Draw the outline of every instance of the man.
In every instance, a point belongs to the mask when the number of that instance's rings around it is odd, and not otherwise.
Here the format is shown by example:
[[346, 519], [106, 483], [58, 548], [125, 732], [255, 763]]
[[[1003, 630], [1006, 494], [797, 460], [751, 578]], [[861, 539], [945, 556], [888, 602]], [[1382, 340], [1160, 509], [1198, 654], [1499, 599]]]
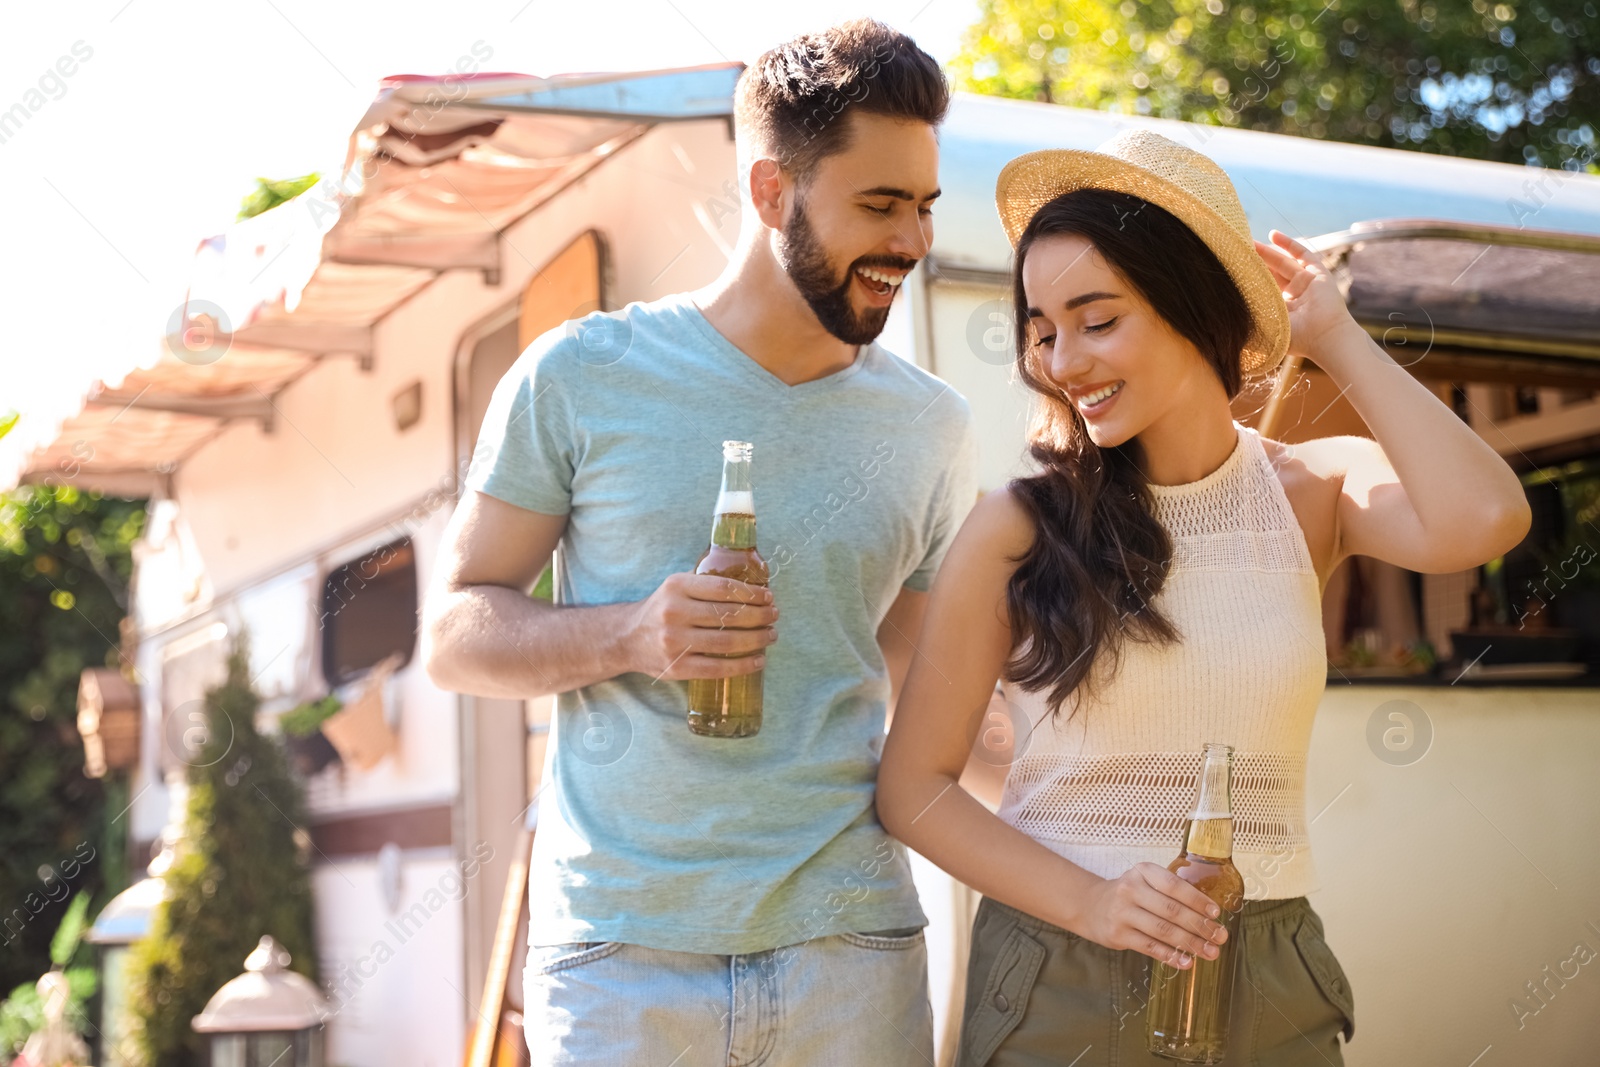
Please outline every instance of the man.
[[[497, 388], [425, 609], [423, 656], [435, 682], [453, 690], [513, 698], [558, 693], [530, 878], [530, 926], [524, 1014], [534, 1064], [926, 1064], [934, 1054], [921, 912], [904, 849], [886, 836], [874, 812], [874, 785], [887, 711], [908, 667], [931, 578], [976, 493], [970, 407], [943, 382], [875, 344], [902, 279], [928, 251], [937, 186], [937, 134], [950, 98], [940, 67], [908, 38], [875, 21], [857, 21], [775, 47], [742, 74], [736, 93], [736, 138], [743, 213], [738, 247], [721, 276], [703, 289], [580, 319], [535, 340]], [[725, 439], [749, 441], [760, 549], [772, 570], [769, 588], [691, 573], [711, 534]], [[706, 738], [687, 729], [687, 680], [738, 675], [764, 669], [764, 724], [752, 738]], [[526, 593], [558, 545], [556, 606]]]

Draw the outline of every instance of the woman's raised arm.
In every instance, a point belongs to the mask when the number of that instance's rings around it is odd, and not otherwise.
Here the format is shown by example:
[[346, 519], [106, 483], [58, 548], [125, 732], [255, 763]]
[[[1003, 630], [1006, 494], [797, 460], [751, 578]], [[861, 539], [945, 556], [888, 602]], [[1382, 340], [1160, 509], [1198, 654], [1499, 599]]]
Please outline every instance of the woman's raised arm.
[[1329, 437], [1292, 446], [1296, 457], [1337, 490], [1330, 568], [1348, 555], [1368, 555], [1417, 572], [1442, 573], [1467, 569], [1491, 560], [1523, 540], [1532, 518], [1519, 479], [1495, 450], [1374, 341], [1350, 315], [1334, 281], [1315, 255], [1296, 239], [1273, 230], [1274, 245], [1257, 242], [1258, 250], [1286, 294], [1292, 329], [1291, 350], [1309, 358], [1335, 382], [1376, 438]]

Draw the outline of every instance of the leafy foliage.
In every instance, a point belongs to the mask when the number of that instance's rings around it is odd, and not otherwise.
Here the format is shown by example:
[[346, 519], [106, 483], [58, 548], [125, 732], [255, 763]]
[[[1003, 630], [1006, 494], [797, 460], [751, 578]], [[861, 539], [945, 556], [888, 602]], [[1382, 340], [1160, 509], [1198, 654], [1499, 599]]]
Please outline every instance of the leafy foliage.
[[84, 777], [84, 750], [75, 725], [78, 676], [87, 667], [119, 665], [119, 624], [124, 615], [132, 566], [131, 547], [144, 526], [144, 502], [112, 499], [63, 485], [19, 487], [0, 498], [0, 791], [0, 990], [36, 981], [51, 965], [50, 938], [74, 889], [104, 900], [125, 885], [125, 826], [114, 807], [108, 815], [104, 782]]
[[[88, 895], [81, 892], [74, 896], [52, 938], [50, 949], [51, 963], [63, 970], [70, 992], [65, 1019], [82, 1035], [88, 1026], [87, 1003], [98, 987], [98, 975], [92, 960], [92, 950], [81, 941], [87, 926]], [[44, 1004], [37, 990], [37, 981], [30, 981], [17, 986], [0, 1007], [0, 1054], [7, 1062], [19, 1052], [28, 1038], [44, 1025]]]
[[968, 31], [951, 69], [954, 86], [971, 91], [1104, 110], [1492, 160], [1600, 172], [1595, 160], [1600, 109], [1600, 8], [1595, 0], [1343, 2], [1286, 0], [1268, 5], [1208, 0], [1084, 0], [980, 0], [981, 18]]
[[282, 714], [277, 722], [285, 734], [296, 737], [306, 737], [318, 729], [321, 723], [339, 711], [344, 706], [336, 695], [330, 694], [320, 699], [303, 703]]
[[241, 207], [236, 219], [242, 220], [262, 214], [298, 196], [318, 183], [320, 175], [317, 171], [300, 177], [289, 179], [275, 179], [257, 178], [257, 188], [241, 202]]
[[1523, 476], [1525, 486], [1552, 481], [1558, 486], [1562, 513], [1562, 534], [1550, 544], [1536, 548], [1536, 556], [1544, 569], [1543, 579], [1547, 582], [1545, 595], [1558, 595], [1570, 585], [1582, 588], [1600, 588], [1600, 462], [1591, 459], [1574, 461], [1557, 468], [1533, 472]]
[[52, 938], [50, 949], [51, 961], [57, 967], [65, 967], [74, 957], [87, 927], [86, 915], [89, 899], [87, 895], [79, 893], [73, 899]]
[[206, 693], [206, 736], [189, 768], [190, 791], [182, 836], [166, 876], [168, 895], [154, 915], [150, 935], [133, 946], [128, 973], [130, 1009], [135, 1019], [134, 1042], [145, 1063], [173, 1067], [189, 1067], [206, 1062], [203, 1041], [189, 1026], [218, 988], [237, 975], [261, 936], [269, 933], [290, 952], [294, 969], [317, 981], [309, 871], [299, 841], [305, 841], [302, 799], [277, 740], [258, 733], [254, 724], [259, 698], [250, 685], [247, 644], [240, 638], [229, 654], [226, 681]]

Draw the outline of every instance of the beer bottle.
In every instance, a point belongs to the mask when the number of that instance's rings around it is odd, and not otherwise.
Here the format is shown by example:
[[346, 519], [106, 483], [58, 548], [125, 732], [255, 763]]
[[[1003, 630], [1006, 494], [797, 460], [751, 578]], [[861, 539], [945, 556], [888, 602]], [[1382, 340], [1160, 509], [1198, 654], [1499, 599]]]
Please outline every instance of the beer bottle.
[[1231, 763], [1233, 747], [1216, 742], [1204, 745], [1197, 800], [1189, 818], [1181, 854], [1168, 869], [1197, 888], [1221, 908], [1218, 920], [1228, 932], [1216, 959], [1195, 956], [1187, 970], [1151, 960], [1147, 1017], [1148, 1049], [1152, 1054], [1188, 1063], [1215, 1064], [1223, 1060], [1230, 1020], [1240, 918], [1244, 900], [1244, 880], [1232, 861]]
[[[756, 547], [756, 525], [750, 469], [753, 446], [750, 442], [724, 441], [722, 482], [714, 516], [710, 545], [695, 566], [695, 573], [717, 575], [760, 586], [768, 585], [769, 569]], [[760, 730], [763, 705], [762, 670], [730, 677], [689, 680], [688, 725], [691, 731], [704, 736], [730, 738], [753, 736]]]

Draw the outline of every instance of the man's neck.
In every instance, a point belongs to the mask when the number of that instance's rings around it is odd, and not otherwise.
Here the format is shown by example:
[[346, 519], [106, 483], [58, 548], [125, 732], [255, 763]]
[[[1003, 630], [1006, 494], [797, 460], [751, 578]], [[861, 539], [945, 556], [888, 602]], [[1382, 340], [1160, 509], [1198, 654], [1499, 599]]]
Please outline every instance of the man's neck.
[[727, 268], [713, 283], [687, 294], [713, 327], [747, 356], [789, 386], [811, 381], [848, 369], [856, 359], [858, 347], [835, 338], [824, 327], [778, 263], [758, 253], [743, 256]]

